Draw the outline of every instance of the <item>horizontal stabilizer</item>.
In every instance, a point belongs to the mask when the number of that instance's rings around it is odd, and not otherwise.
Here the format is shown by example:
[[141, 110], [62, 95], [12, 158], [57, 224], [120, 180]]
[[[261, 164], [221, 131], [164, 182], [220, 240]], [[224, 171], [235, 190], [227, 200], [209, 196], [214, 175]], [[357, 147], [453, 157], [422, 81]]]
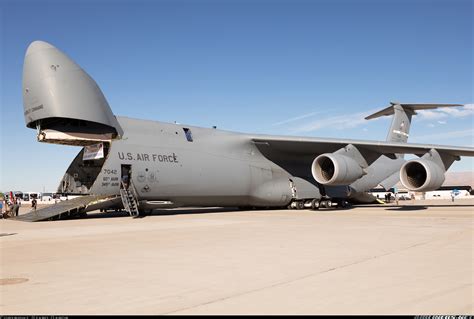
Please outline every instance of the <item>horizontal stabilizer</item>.
[[384, 116], [394, 115], [395, 111], [394, 106], [399, 105], [403, 108], [405, 112], [409, 112], [413, 115], [417, 114], [415, 110], [421, 110], [434, 109], [442, 107], [456, 107], [463, 106], [463, 104], [409, 104], [394, 102], [390, 102], [390, 106], [382, 110], [368, 116], [364, 119], [368, 120]]

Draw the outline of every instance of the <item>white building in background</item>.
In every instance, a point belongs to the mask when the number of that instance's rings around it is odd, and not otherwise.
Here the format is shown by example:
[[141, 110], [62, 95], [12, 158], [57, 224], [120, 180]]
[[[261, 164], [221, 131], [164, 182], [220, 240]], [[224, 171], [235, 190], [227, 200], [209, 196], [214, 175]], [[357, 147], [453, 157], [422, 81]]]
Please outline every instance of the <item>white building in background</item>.
[[401, 183], [399, 183], [393, 188], [387, 191], [380, 187], [372, 190], [371, 194], [384, 201], [386, 193], [392, 193], [392, 201], [394, 198], [394, 193], [397, 192], [398, 198], [402, 200], [411, 199], [413, 195], [416, 200], [427, 199], [452, 199], [453, 194], [455, 200], [462, 199], [467, 199], [474, 198], [474, 172], [447, 172], [445, 181], [442, 186], [438, 190], [427, 192], [412, 192], [405, 189]]
[[466, 199], [471, 198], [473, 197], [468, 190], [463, 189], [459, 190], [460, 189], [454, 189], [450, 190], [439, 190], [428, 192], [425, 193], [425, 199], [451, 199], [453, 194], [455, 198], [456, 199]]

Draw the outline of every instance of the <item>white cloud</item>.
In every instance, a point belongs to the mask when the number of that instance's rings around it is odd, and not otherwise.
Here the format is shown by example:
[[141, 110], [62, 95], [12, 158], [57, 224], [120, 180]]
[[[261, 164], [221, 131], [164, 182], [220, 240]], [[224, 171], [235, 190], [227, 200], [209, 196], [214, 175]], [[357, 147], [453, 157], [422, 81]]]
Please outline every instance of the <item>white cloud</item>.
[[449, 107], [432, 110], [422, 110], [418, 111], [419, 116], [420, 120], [438, 120], [451, 117], [454, 118], [462, 118], [474, 115], [474, 104], [466, 104], [461, 107]]
[[[339, 115], [322, 118], [318, 118], [318, 120], [303, 124], [293, 129], [294, 132], [310, 132], [315, 131], [326, 128], [331, 128], [339, 130], [349, 129], [357, 127], [367, 123], [365, 117], [371, 114], [377, 110], [370, 110], [368, 111], [353, 114], [349, 114]], [[374, 120], [381, 119], [378, 118]]]
[[447, 117], [447, 114], [438, 111], [428, 110], [419, 110], [421, 111], [417, 111], [419, 119], [422, 120], [435, 120], [445, 118]]
[[[368, 111], [351, 114], [347, 114], [330, 116], [325, 117], [321, 116], [322, 112], [314, 112], [295, 117], [272, 124], [273, 126], [285, 124], [291, 122], [298, 122], [295, 126], [289, 129], [294, 133], [309, 132], [317, 131], [323, 129], [331, 129], [342, 130], [355, 128], [368, 123], [364, 118], [368, 115], [379, 110], [377, 109], [373, 109]], [[431, 121], [427, 126], [431, 128], [436, 127], [436, 124], [442, 125], [447, 124], [447, 118], [462, 118], [474, 115], [474, 104], [467, 104], [461, 107], [442, 108], [434, 110], [419, 110], [417, 117], [423, 121]], [[316, 115], [320, 115], [317, 119], [310, 121], [308, 118]], [[374, 120], [383, 119], [387, 119], [392, 117], [381, 117]]]
[[453, 117], [458, 118], [460, 118], [474, 115], [474, 104], [467, 104], [460, 108], [448, 108], [442, 109], [442, 111]]
[[432, 134], [413, 137], [412, 141], [419, 141], [428, 140], [436, 142], [438, 140], [457, 139], [455, 138], [462, 139], [460, 142], [455, 144], [464, 144], [472, 146], [474, 139], [474, 129], [470, 128], [471, 129], [460, 130], [440, 133], [436, 134]]
[[272, 126], [276, 126], [284, 124], [291, 122], [297, 121], [303, 119], [314, 116], [321, 113], [322, 112], [312, 112], [310, 113], [295, 117], [285, 120], [278, 122], [272, 124]]

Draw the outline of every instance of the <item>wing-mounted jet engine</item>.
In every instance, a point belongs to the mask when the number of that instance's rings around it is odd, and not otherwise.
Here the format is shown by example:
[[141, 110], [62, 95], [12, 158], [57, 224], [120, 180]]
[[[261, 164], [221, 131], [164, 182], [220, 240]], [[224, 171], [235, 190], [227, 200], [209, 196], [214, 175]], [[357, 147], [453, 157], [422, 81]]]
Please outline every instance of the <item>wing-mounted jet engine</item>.
[[65, 54], [53, 46], [43, 41], [34, 41], [28, 48], [25, 56], [23, 72], [23, 86], [24, 116], [27, 127], [37, 128], [38, 133], [37, 137], [38, 141], [58, 144], [77, 145], [88, 145], [95, 144], [101, 141], [109, 141], [122, 135], [122, 131], [103, 94], [93, 79], [78, 65]]
[[446, 153], [440, 152], [432, 148], [431, 150], [418, 159], [414, 159], [406, 162], [401, 168], [400, 173], [400, 181], [408, 190], [425, 192], [438, 189], [443, 183], [445, 179], [445, 173], [447, 170], [455, 160], [459, 160], [459, 156], [454, 156]]
[[327, 153], [319, 155], [313, 162], [311, 168], [312, 175], [317, 182], [323, 185], [328, 185], [337, 186], [350, 184], [367, 174], [367, 169], [372, 162], [380, 155], [371, 156], [374, 154], [365, 150], [361, 151], [365, 154], [362, 154], [360, 150], [353, 145], [349, 144], [333, 153]]

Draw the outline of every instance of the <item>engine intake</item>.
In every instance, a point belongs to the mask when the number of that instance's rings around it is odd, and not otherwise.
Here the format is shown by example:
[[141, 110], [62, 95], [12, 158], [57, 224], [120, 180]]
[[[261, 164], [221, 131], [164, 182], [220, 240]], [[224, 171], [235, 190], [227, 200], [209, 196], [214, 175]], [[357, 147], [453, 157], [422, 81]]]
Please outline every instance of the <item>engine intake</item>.
[[445, 170], [434, 162], [433, 161], [421, 158], [423, 159], [417, 159], [406, 162], [402, 167], [400, 171], [400, 180], [404, 187], [412, 191], [430, 191], [438, 189], [443, 183], [445, 179]]
[[318, 156], [313, 162], [311, 167], [313, 176], [318, 183], [325, 185], [348, 185], [365, 175], [365, 173], [361, 166], [353, 159], [343, 155], [331, 153], [327, 153]]

